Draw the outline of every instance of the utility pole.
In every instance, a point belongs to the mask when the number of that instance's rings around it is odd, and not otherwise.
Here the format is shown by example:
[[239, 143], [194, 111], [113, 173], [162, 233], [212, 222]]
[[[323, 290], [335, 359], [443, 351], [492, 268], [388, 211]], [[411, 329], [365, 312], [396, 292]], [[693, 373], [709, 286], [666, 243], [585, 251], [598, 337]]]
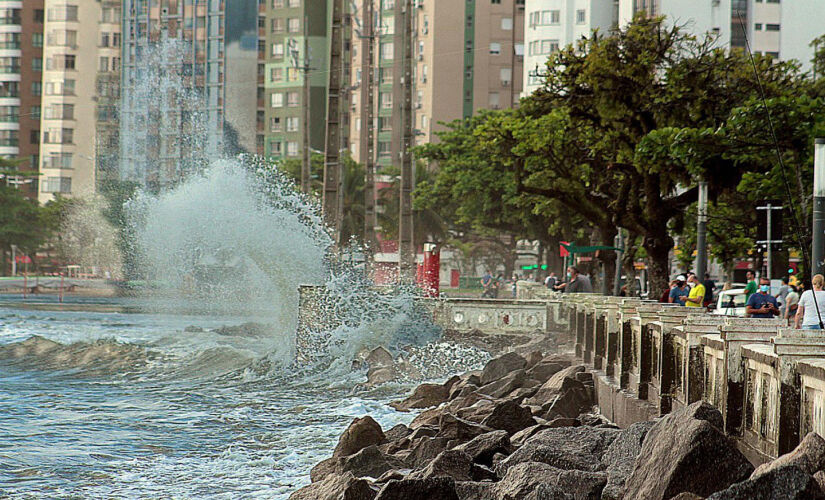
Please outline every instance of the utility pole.
[[374, 60], [376, 36], [373, 0], [363, 0], [362, 52], [361, 110], [362, 124], [366, 129], [366, 133], [361, 133], [361, 159], [365, 166], [365, 200], [364, 243], [366, 252], [369, 257], [373, 252], [373, 247], [376, 243], [376, 237], [375, 233], [377, 224], [375, 206], [375, 125], [374, 121], [375, 89]]
[[699, 280], [704, 280], [704, 276], [707, 271], [707, 265], [708, 261], [707, 254], [707, 220], [708, 216], [707, 212], [708, 202], [708, 183], [705, 181], [700, 181], [699, 186], [698, 202], [697, 225], [697, 255], [696, 274]]
[[344, 0], [333, 0], [331, 25], [329, 75], [328, 90], [324, 173], [323, 210], [327, 223], [333, 230], [334, 245], [339, 245], [340, 241], [342, 202], [340, 157], [341, 145], [341, 129], [343, 65], [344, 45]]
[[303, 27], [304, 33], [303, 56], [303, 60], [299, 61], [299, 52], [294, 39], [290, 40], [291, 54], [294, 70], [302, 72], [303, 92], [302, 100], [303, 114], [302, 120], [303, 124], [303, 153], [301, 173], [301, 188], [304, 193], [308, 193], [311, 191], [310, 180], [311, 162], [310, 131], [310, 85], [309, 74], [310, 70], [309, 39], [309, 23], [308, 16], [304, 16]]
[[822, 260], [825, 260], [825, 138], [815, 138], [814, 165], [814, 194], [812, 253], [812, 275], [817, 274], [822, 274], [825, 267]]
[[621, 292], [622, 261], [624, 250], [624, 237], [622, 228], [618, 228], [618, 232], [614, 241], [615, 247], [620, 249], [616, 251], [616, 264], [613, 295], [615, 296], [619, 296]]
[[767, 251], [767, 269], [766, 278], [771, 279], [772, 277], [773, 245], [783, 243], [783, 240], [774, 240], [772, 235], [773, 229], [772, 213], [775, 209], [780, 211], [785, 207], [773, 205], [768, 201], [765, 206], [755, 207], [759, 210], [766, 210], [766, 239], [757, 241], [757, 244], [762, 244], [766, 245]]
[[414, 280], [415, 272], [415, 256], [412, 203], [411, 194], [413, 189], [414, 175], [412, 150], [413, 144], [413, 128], [414, 122], [412, 102], [414, 81], [413, 82], [414, 46], [413, 40], [414, 32], [414, 0], [405, 0], [403, 63], [404, 70], [402, 116], [403, 123], [401, 161], [399, 232], [399, 263], [400, 281], [409, 283]]

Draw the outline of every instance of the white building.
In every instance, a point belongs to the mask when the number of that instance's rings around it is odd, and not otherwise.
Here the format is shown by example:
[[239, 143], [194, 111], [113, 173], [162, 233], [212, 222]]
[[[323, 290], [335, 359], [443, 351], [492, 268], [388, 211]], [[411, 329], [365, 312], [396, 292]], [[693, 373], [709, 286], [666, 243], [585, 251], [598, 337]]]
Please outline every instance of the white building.
[[825, 0], [527, 0], [525, 20], [525, 96], [540, 86], [540, 78], [535, 78], [536, 69], [541, 71], [547, 58], [553, 51], [589, 34], [594, 28], [604, 32], [615, 26], [624, 26], [632, 20], [635, 12], [644, 11], [653, 16], [664, 15], [670, 22], [698, 35], [709, 33], [717, 35], [719, 46], [744, 48], [748, 42], [753, 53], [769, 55], [781, 60], [797, 59], [805, 71], [810, 70], [814, 49], [809, 45], [813, 39], [825, 33]]

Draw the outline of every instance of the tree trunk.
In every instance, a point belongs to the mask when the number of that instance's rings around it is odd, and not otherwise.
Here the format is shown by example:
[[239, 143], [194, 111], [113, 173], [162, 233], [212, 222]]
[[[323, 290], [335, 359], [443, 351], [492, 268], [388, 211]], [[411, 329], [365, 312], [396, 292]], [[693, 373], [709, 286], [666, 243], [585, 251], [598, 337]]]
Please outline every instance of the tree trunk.
[[0, 249], [0, 255], [2, 258], [2, 270], [0, 270], [0, 276], [7, 276], [8, 274], [8, 261], [7, 252], [5, 248], [1, 248], [3, 249]]
[[[603, 295], [611, 295], [613, 292], [613, 285], [615, 280], [616, 268], [616, 252], [612, 250], [603, 250], [599, 252], [599, 259], [604, 276], [602, 281], [600, 290]], [[618, 229], [613, 225], [606, 225], [600, 228], [601, 246], [613, 246], [615, 243], [615, 238], [618, 233]]]
[[673, 240], [666, 233], [652, 236], [645, 237], [644, 246], [648, 255], [649, 281], [648, 285], [649, 297], [654, 300], [658, 300], [669, 287], [670, 280], [669, 269], [669, 253], [673, 245]]
[[505, 276], [512, 276], [514, 270], [516, 258], [516, 251], [517, 241], [514, 235], [508, 235], [508, 242], [506, 246], [507, 250], [505, 253], [504, 265], [505, 267]]

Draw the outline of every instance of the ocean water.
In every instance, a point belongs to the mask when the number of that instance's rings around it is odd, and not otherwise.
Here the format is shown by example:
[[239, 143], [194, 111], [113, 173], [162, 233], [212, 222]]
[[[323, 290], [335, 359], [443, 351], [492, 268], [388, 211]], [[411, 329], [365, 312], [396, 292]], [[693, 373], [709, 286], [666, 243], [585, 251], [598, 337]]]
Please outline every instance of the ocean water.
[[415, 415], [393, 411], [386, 403], [406, 393], [413, 383], [390, 385], [371, 390], [353, 388], [364, 379], [364, 373], [313, 367], [282, 367], [268, 358], [279, 342], [268, 332], [247, 328], [216, 329], [239, 326], [256, 318], [224, 315], [143, 312], [145, 304], [133, 299], [78, 301], [65, 310], [52, 305], [32, 310], [31, 303], [0, 301], [0, 360], [0, 498], [287, 498], [292, 491], [309, 482], [309, 469], [330, 454], [340, 434], [352, 419], [369, 413], [386, 429], [398, 423], [408, 423]]

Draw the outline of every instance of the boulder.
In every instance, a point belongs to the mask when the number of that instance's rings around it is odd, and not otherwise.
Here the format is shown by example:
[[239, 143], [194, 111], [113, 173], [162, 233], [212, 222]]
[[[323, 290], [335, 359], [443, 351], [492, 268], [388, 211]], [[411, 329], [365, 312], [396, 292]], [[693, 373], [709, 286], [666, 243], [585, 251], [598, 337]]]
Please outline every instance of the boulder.
[[375, 367], [370, 367], [367, 373], [367, 386], [375, 386], [384, 384], [399, 378], [399, 374], [394, 366], [379, 366]]
[[441, 414], [438, 424], [439, 430], [437, 437], [446, 438], [451, 440], [468, 441], [479, 435], [483, 434], [492, 430], [492, 429], [486, 426], [473, 423], [459, 418], [449, 413]]
[[671, 500], [706, 500], [702, 497], [693, 493], [687, 492], [683, 492], [670, 499]]
[[792, 464], [773, 467], [763, 472], [754, 478], [734, 484], [722, 491], [717, 492], [709, 496], [707, 500], [772, 500], [776, 499], [789, 500], [823, 500], [825, 496], [817, 483], [812, 476], [804, 471], [797, 465]]
[[525, 500], [574, 500], [574, 496], [562, 491], [557, 487], [545, 484], [540, 484], [536, 489], [525, 498]]
[[488, 395], [493, 398], [500, 398], [513, 391], [522, 387], [524, 383], [528, 380], [525, 370], [521, 369], [517, 369], [477, 389], [480, 394]]
[[455, 481], [449, 477], [433, 477], [435, 478], [391, 480], [386, 483], [377, 494], [374, 500], [460, 500], [456, 492]]
[[396, 469], [401, 469], [405, 467], [405, 463], [393, 456], [382, 452], [374, 444], [352, 455], [341, 457], [335, 457], [321, 461], [310, 471], [310, 477], [312, 482], [322, 481], [330, 475], [342, 475], [348, 472], [352, 473], [355, 477], [365, 477], [377, 478], [389, 470]]
[[606, 429], [598, 429], [584, 426], [542, 429], [525, 441], [523, 445], [496, 466], [496, 472], [500, 477], [504, 476], [509, 468], [524, 462], [540, 462], [563, 470], [599, 471], [605, 468], [601, 462], [602, 456], [613, 441], [621, 431]]
[[373, 500], [377, 493], [372, 489], [367, 481], [355, 478], [351, 472], [343, 475], [329, 475], [322, 481], [313, 483], [293, 493], [288, 500]]
[[385, 432], [385, 439], [388, 441], [394, 441], [402, 439], [410, 435], [412, 431], [410, 428], [403, 424], [398, 424]]
[[601, 500], [621, 500], [626, 480], [632, 473], [635, 461], [641, 450], [642, 444], [649, 430], [654, 425], [653, 421], [634, 423], [626, 429], [621, 431], [602, 456], [601, 462], [605, 466], [608, 477], [607, 483], [602, 492]]
[[[607, 480], [607, 475], [603, 472], [592, 472], [577, 470], [562, 470], [543, 463], [533, 462], [523, 462], [509, 469], [506, 474], [497, 485], [499, 498], [505, 498], [509, 500], [518, 500], [530, 498], [569, 498], [587, 500], [600, 498], [601, 491]], [[531, 496], [538, 490], [543, 491], [543, 496]]]
[[537, 392], [527, 403], [542, 406], [553, 400], [557, 395], [561, 393], [562, 385], [567, 378], [574, 379], [576, 373], [585, 372], [585, 365], [575, 365], [561, 370], [553, 375], [539, 388]]
[[527, 375], [528, 377], [544, 383], [564, 368], [562, 365], [554, 362], [542, 362], [527, 370]]
[[414, 472], [407, 477], [411, 479], [422, 479], [445, 476], [450, 477], [457, 481], [469, 481], [473, 480], [472, 468], [473, 464], [471, 457], [466, 453], [456, 449], [443, 451], [424, 468]]
[[462, 419], [475, 423], [480, 423], [493, 412], [495, 405], [493, 400], [481, 400], [468, 407], [463, 408], [456, 410], [456, 416]]
[[393, 479], [399, 480], [405, 478], [408, 473], [413, 471], [410, 469], [394, 469], [386, 472], [373, 482], [376, 484], [383, 484]]
[[825, 471], [820, 471], [816, 472], [813, 476], [815, 481], [819, 484], [820, 488], [824, 493], [825, 491]]
[[511, 454], [512, 448], [507, 430], [498, 430], [477, 436], [470, 441], [453, 448], [468, 454], [473, 462], [489, 466], [492, 466], [493, 457], [497, 452], [506, 455]]
[[324, 480], [329, 475], [335, 473], [338, 460], [337, 456], [323, 460], [310, 469], [310, 479], [312, 483]]
[[774, 460], [761, 465], [752, 473], [751, 480], [769, 472], [774, 469], [788, 465], [794, 465], [807, 474], [813, 475], [825, 468], [825, 439], [815, 432], [808, 433], [797, 447], [793, 451], [781, 456]]
[[348, 427], [340, 437], [337, 445], [333, 453], [333, 457], [337, 457], [351, 455], [370, 445], [378, 445], [383, 443], [387, 440], [379, 424], [371, 416], [366, 416], [362, 418], [356, 418]]
[[554, 398], [542, 407], [546, 410], [543, 417], [548, 420], [552, 420], [559, 417], [568, 418], [573, 418], [591, 409], [595, 403], [592, 398], [592, 391], [587, 390], [582, 383], [571, 378], [566, 378], [563, 382], [561, 392]]
[[412, 431], [410, 435], [408, 436], [411, 441], [414, 441], [422, 437], [434, 437], [438, 432], [438, 427], [430, 425], [423, 425]]
[[524, 356], [527, 362], [525, 368], [529, 369], [541, 362], [544, 357], [543, 353], [540, 351], [531, 351]]
[[507, 400], [496, 405], [491, 414], [483, 420], [481, 424], [490, 428], [504, 430], [511, 434], [536, 424], [529, 409], [518, 404], [515, 401]]
[[366, 356], [365, 361], [370, 367], [389, 366], [394, 366], [394, 359], [391, 353], [385, 347], [378, 347], [374, 349]]
[[511, 443], [515, 448], [519, 448], [528, 440], [540, 431], [551, 428], [568, 427], [576, 427], [580, 425], [577, 419], [556, 419], [547, 423], [542, 423], [526, 428], [516, 433], [511, 436]]
[[440, 405], [448, 400], [449, 396], [449, 388], [442, 384], [436, 384], [427, 383], [417, 386], [412, 395], [401, 401], [391, 403], [390, 406], [399, 411], [407, 411], [411, 409], [422, 409]]
[[698, 402], [662, 417], [648, 432], [631, 474], [627, 479], [624, 498], [641, 498], [653, 500], [667, 500], [682, 492], [690, 492], [705, 496], [727, 488], [732, 484], [747, 479], [753, 471], [753, 467], [722, 431], [722, 417], [720, 412], [705, 402]]
[[455, 482], [455, 489], [460, 500], [499, 500], [496, 492], [495, 483], [487, 482], [470, 481], [472, 482]]
[[446, 410], [443, 406], [441, 407], [426, 409], [413, 419], [409, 426], [412, 430], [422, 426], [436, 426], [441, 416]]
[[501, 378], [514, 371], [525, 368], [527, 360], [514, 352], [510, 352], [499, 357], [491, 360], [486, 364], [482, 371], [480, 378], [480, 385], [483, 386]]
[[412, 468], [422, 468], [439, 454], [448, 448], [450, 440], [446, 438], [438, 437], [431, 438], [427, 437], [423, 437], [412, 443], [410, 452], [406, 459], [406, 464]]

